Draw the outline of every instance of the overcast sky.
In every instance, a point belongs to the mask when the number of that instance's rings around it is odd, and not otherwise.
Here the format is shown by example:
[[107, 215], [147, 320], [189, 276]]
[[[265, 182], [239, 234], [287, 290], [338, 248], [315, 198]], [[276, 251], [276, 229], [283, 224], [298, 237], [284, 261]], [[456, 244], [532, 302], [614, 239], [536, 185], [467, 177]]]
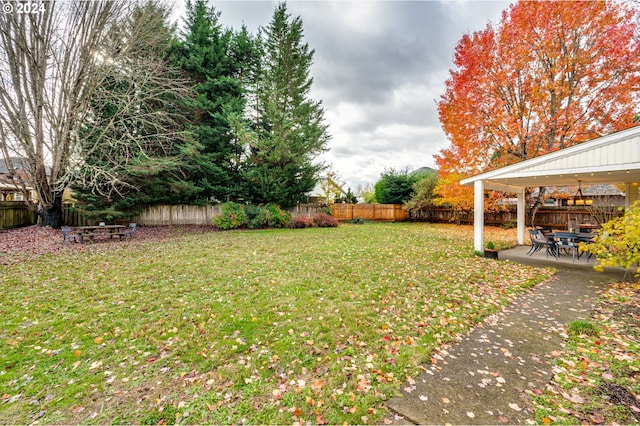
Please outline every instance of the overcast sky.
[[[315, 52], [311, 73], [314, 80], [311, 92], [311, 99], [324, 103], [326, 121], [332, 138], [329, 143], [330, 151], [321, 157], [354, 192], [362, 185], [374, 184], [385, 169], [414, 170], [423, 166], [435, 167], [433, 156], [448, 143], [438, 119], [436, 103], [444, 92], [444, 85], [452, 65], [454, 49], [463, 34], [484, 29], [489, 22], [497, 24], [509, 1], [366, 1], [288, 0], [287, 10], [293, 17], [300, 16], [303, 22], [304, 40]], [[268, 26], [278, 1], [209, 0], [209, 4], [221, 13], [220, 21], [224, 26], [239, 29], [243, 23], [254, 34], [260, 26]], [[175, 11], [181, 15], [181, 6]]]

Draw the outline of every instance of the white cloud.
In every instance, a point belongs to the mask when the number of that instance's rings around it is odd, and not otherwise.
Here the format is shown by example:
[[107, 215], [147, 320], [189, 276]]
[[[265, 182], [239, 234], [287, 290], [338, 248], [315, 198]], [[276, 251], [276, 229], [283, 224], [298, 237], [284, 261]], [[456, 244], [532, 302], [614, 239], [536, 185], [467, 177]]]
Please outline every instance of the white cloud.
[[[438, 120], [436, 103], [443, 93], [449, 69], [453, 68], [454, 49], [463, 34], [484, 29], [488, 22], [498, 23], [502, 12], [510, 4], [503, 1], [317, 1], [289, 1], [286, 5], [291, 16], [302, 16], [306, 41], [315, 52], [312, 74], [314, 82], [310, 96], [315, 100], [322, 100], [326, 112], [325, 116], [332, 138], [329, 144], [330, 151], [321, 156], [353, 190], [361, 184], [374, 183], [385, 169], [414, 169], [424, 166], [434, 167], [433, 156], [448, 143]], [[239, 29], [243, 22], [251, 32], [268, 25], [278, 1], [209, 1], [221, 15], [220, 20], [223, 25]]]

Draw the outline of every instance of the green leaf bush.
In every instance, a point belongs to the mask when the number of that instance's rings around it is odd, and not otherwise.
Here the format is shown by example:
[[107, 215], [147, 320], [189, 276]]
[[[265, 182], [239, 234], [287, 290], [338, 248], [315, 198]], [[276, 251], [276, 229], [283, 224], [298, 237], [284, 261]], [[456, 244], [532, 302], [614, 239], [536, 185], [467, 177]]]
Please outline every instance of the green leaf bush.
[[596, 268], [601, 270], [605, 266], [629, 268], [635, 269], [635, 275], [640, 277], [640, 202], [637, 202], [625, 212], [624, 216], [616, 218], [603, 224], [602, 228], [589, 244], [582, 243], [580, 247], [580, 251], [587, 251], [597, 256], [599, 263]]
[[221, 214], [213, 219], [213, 225], [222, 230], [226, 230], [242, 228], [254, 229], [273, 228], [285, 228], [291, 219], [290, 214], [274, 204], [269, 204], [262, 206], [250, 205], [246, 205], [233, 202], [226, 202], [221, 205]]
[[286, 227], [288, 223], [291, 219], [291, 215], [286, 211], [283, 210], [278, 206], [274, 204], [268, 204], [263, 208], [266, 216], [266, 226], [270, 228], [282, 228]]
[[290, 214], [274, 204], [268, 204], [261, 206], [231, 202], [226, 202], [221, 205], [221, 214], [215, 217], [212, 221], [213, 225], [221, 230], [227, 230], [243, 228], [249, 229], [282, 228], [337, 227], [339, 222], [329, 214], [321, 211], [312, 216], [303, 216], [292, 218]]
[[243, 205], [233, 202], [226, 202], [221, 205], [221, 214], [213, 219], [213, 225], [222, 230], [236, 229], [246, 225], [248, 220], [245, 210]]

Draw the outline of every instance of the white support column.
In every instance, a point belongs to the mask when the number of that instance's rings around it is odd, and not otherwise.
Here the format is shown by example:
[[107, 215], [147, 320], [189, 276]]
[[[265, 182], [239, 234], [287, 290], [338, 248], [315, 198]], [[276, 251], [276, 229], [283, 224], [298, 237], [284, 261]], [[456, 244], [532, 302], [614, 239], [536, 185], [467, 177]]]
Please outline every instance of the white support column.
[[639, 198], [639, 187], [637, 183], [631, 183], [627, 182], [625, 185], [625, 209], [629, 209]]
[[525, 210], [525, 188], [521, 188], [519, 192], [517, 192], [517, 240], [519, 245], [524, 245], [525, 231]]
[[484, 252], [484, 184], [482, 180], [478, 180], [474, 182], [474, 250], [481, 252]]

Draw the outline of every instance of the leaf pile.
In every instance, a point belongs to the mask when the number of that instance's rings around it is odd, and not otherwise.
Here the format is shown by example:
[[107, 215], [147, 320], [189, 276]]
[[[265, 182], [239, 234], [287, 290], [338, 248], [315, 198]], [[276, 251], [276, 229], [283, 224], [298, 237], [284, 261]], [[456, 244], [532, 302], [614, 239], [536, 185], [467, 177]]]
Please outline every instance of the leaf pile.
[[541, 424], [560, 423], [585, 424], [627, 424], [640, 422], [640, 318], [640, 284], [618, 283], [613, 285], [603, 294], [591, 320], [592, 328], [598, 331], [571, 335], [564, 351], [554, 354], [557, 358], [554, 370], [554, 378], [543, 395], [534, 399], [537, 406], [536, 420]]
[[[142, 240], [132, 244], [103, 244], [100, 249], [65, 251], [12, 266], [0, 279], [5, 296], [0, 301], [0, 390], [0, 423], [218, 423], [377, 423], [386, 415], [385, 400], [398, 392], [403, 383], [420, 373], [440, 345], [453, 341], [508, 302], [512, 297], [545, 278], [541, 270], [505, 262], [490, 261], [473, 255], [471, 227], [403, 223], [397, 224], [344, 225], [338, 228], [291, 229], [185, 234], [162, 240]], [[514, 239], [516, 233], [497, 230], [492, 240]]]
[[162, 227], [158, 226], [152, 227], [138, 227], [135, 240], [101, 239], [96, 239], [94, 243], [79, 244], [75, 243], [63, 244], [61, 231], [48, 227], [35, 225], [31, 226], [7, 230], [0, 230], [0, 265], [8, 265], [28, 261], [44, 255], [57, 253], [61, 251], [80, 251], [105, 249], [103, 245], [120, 244], [134, 244], [140, 240], [158, 240], [170, 238], [180, 235], [192, 233], [213, 232], [214, 228], [210, 226], [194, 226]]

